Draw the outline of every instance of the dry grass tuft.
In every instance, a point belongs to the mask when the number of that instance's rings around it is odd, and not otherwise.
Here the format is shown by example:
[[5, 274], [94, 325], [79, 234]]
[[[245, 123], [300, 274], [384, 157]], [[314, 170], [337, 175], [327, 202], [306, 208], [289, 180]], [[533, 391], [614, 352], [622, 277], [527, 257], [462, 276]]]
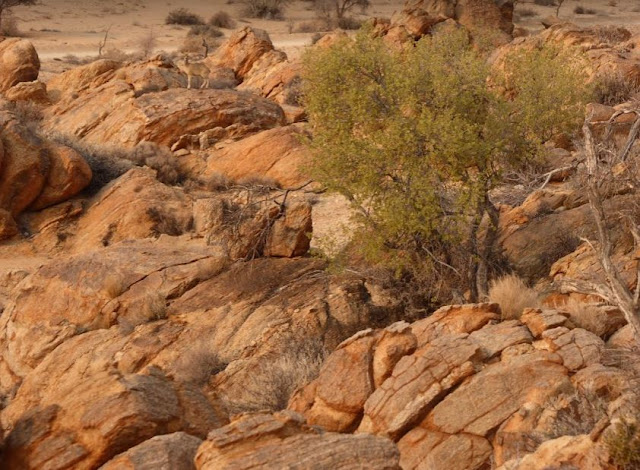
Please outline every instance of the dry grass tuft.
[[502, 312], [503, 319], [519, 319], [522, 313], [525, 308], [540, 308], [540, 298], [538, 293], [533, 289], [527, 286], [522, 279], [515, 275], [511, 274], [500, 278], [491, 282], [490, 288], [488, 296], [490, 301], [500, 304]]
[[246, 412], [264, 411], [275, 412], [286, 408], [290, 398], [297, 389], [307, 384], [316, 378], [326, 355], [325, 351], [320, 343], [302, 344], [286, 354], [265, 362], [260, 371], [251, 377], [244, 386], [244, 393], [240, 396], [227, 396], [222, 398], [230, 415], [234, 415]]
[[569, 313], [571, 321], [578, 327], [582, 328], [595, 334], [600, 337], [602, 337], [607, 333], [606, 326], [602, 320], [602, 316], [603, 314], [598, 304], [581, 302], [571, 297], [560, 309]]

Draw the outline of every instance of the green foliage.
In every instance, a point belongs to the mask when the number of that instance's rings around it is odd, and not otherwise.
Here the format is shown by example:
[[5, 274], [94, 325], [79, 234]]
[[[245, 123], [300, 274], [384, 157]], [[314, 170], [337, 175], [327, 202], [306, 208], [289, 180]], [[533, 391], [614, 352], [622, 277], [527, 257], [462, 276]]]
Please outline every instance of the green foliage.
[[606, 436], [604, 441], [610, 456], [610, 458], [615, 467], [621, 470], [630, 470], [640, 468], [640, 429], [637, 423], [624, 420], [617, 423], [612, 431]]
[[[490, 71], [485, 59], [471, 44], [465, 31], [452, 29], [446, 33], [424, 38], [402, 51], [391, 50], [366, 27], [353, 40], [345, 39], [329, 48], [312, 50], [304, 56], [303, 97], [314, 134], [310, 144], [315, 156], [312, 169], [316, 178], [329, 188], [345, 194], [359, 209], [368, 231], [360, 240], [361, 251], [370, 259], [387, 264], [400, 273], [418, 267], [423, 273], [444, 267], [466, 281], [463, 267], [469, 263], [469, 256], [459, 255], [461, 247], [470, 246], [470, 256], [478, 256], [475, 242], [476, 232], [488, 203], [488, 191], [499, 183], [503, 171], [533, 158], [540, 143], [557, 132], [567, 130], [575, 123], [576, 112], [582, 105], [574, 76], [549, 70], [558, 66], [553, 56], [546, 53], [517, 56], [507, 64], [515, 71], [526, 65], [537, 66], [524, 76], [516, 75], [511, 81], [513, 100], [509, 101], [487, 85]], [[556, 93], [548, 80], [560, 77], [567, 80]], [[538, 116], [544, 109], [552, 116]]]
[[562, 132], [571, 132], [579, 127], [586, 102], [594, 95], [593, 85], [587, 84], [584, 71], [587, 65], [583, 57], [554, 45], [547, 45], [530, 49], [523, 49], [508, 55], [505, 60], [504, 76], [495, 78], [504, 83], [512, 97], [512, 109], [516, 113], [511, 119], [519, 126], [530, 142], [539, 144]]

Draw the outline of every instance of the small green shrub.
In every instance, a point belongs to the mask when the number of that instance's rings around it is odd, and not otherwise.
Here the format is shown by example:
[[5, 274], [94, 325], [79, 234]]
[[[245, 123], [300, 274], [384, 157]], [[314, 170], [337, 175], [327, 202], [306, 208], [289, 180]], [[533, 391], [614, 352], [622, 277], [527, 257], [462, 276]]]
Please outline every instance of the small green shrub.
[[620, 470], [637, 470], [640, 466], [640, 427], [637, 422], [623, 419], [619, 423], [615, 424], [614, 429], [605, 435], [604, 441], [610, 456], [612, 463]]
[[185, 8], [180, 8], [170, 11], [165, 20], [165, 24], [190, 25], [201, 25], [205, 23], [203, 18], [196, 14], [191, 12]]

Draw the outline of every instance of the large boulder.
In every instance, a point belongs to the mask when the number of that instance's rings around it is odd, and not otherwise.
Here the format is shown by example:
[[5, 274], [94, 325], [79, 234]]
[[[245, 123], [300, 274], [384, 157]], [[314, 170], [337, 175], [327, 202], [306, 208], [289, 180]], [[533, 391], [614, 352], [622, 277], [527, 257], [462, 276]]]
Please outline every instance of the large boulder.
[[40, 62], [36, 51], [33, 45], [30, 41], [18, 38], [3, 38], [0, 42], [0, 91], [3, 92], [8, 90], [15, 85], [21, 82], [31, 82], [37, 79], [40, 69]]
[[6, 237], [14, 234], [15, 218], [27, 209], [39, 209], [62, 202], [77, 194], [90, 183], [92, 176], [91, 169], [81, 156], [70, 148], [44, 140], [19, 121], [9, 112], [3, 112], [0, 116], [0, 197], [0, 208], [3, 212], [2, 234]]
[[274, 50], [270, 37], [266, 31], [249, 27], [246, 27], [236, 31], [205, 60], [206, 64], [215, 67], [224, 67], [232, 69], [240, 81], [244, 80], [251, 70], [256, 62], [265, 54]]
[[220, 173], [235, 181], [256, 177], [272, 179], [283, 187], [292, 188], [308, 181], [309, 177], [302, 170], [308, 165], [309, 153], [302, 141], [306, 136], [304, 129], [295, 125], [263, 131], [250, 137], [217, 148], [213, 148], [207, 151], [207, 169], [204, 176]]
[[107, 81], [113, 78], [113, 71], [121, 67], [121, 63], [113, 60], [105, 59], [100, 59], [89, 64], [76, 67], [55, 76], [50, 79], [47, 84], [47, 88], [49, 96], [52, 101], [56, 102], [65, 97], [75, 95], [90, 88], [94, 88], [103, 84]]
[[239, 138], [258, 131], [284, 125], [285, 117], [281, 107], [271, 101], [248, 93], [230, 90], [190, 90], [183, 88], [170, 88], [160, 92], [139, 94], [132, 84], [123, 79], [114, 79], [97, 88], [88, 90], [74, 99], [63, 100], [49, 110], [44, 126], [49, 130], [73, 135], [93, 144], [117, 144], [127, 147], [132, 147], [144, 140], [172, 147], [182, 136], [195, 134], [220, 127], [220, 138]]
[[223, 428], [211, 432], [199, 449], [195, 461], [197, 470], [232, 469], [236, 470], [285, 468], [295, 470], [351, 469], [356, 468], [364, 470], [399, 470], [398, 453], [394, 444], [387, 439], [366, 435], [353, 436], [333, 433], [324, 433], [305, 424], [303, 419], [291, 412], [281, 412], [273, 415], [261, 414], [245, 416]]
[[116, 470], [124, 468], [135, 470], [195, 470], [194, 459], [202, 440], [197, 437], [181, 432], [154, 437], [130, 449], [114, 458], [105, 464], [98, 470]]

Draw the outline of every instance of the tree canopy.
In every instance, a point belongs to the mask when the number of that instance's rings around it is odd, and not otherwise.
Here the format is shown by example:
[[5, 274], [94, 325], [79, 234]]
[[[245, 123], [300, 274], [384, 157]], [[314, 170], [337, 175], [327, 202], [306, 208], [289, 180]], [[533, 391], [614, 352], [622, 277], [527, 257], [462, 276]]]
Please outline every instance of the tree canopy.
[[[485, 57], [473, 47], [465, 30], [455, 29], [419, 40], [414, 46], [399, 51], [391, 48], [365, 28], [353, 39], [345, 39], [328, 48], [317, 48], [305, 54], [303, 96], [312, 129], [313, 173], [327, 187], [345, 194], [359, 210], [367, 235], [361, 238], [360, 248], [373, 261], [386, 263], [398, 272], [417, 267], [432, 274], [447, 273], [471, 290], [472, 297], [477, 297], [477, 279], [488, 254], [479, 244], [480, 223], [488, 214], [492, 223], [483, 236], [486, 241], [497, 223], [497, 213], [488, 192], [499, 183], [505, 170], [520, 166], [537, 158], [543, 142], [556, 133], [569, 130], [578, 123], [582, 107], [589, 93], [577, 60], [568, 61], [561, 51], [544, 48], [521, 52], [505, 60], [503, 73], [494, 78]], [[565, 81], [556, 89], [558, 79]], [[511, 94], [503, 92], [508, 85]]]

